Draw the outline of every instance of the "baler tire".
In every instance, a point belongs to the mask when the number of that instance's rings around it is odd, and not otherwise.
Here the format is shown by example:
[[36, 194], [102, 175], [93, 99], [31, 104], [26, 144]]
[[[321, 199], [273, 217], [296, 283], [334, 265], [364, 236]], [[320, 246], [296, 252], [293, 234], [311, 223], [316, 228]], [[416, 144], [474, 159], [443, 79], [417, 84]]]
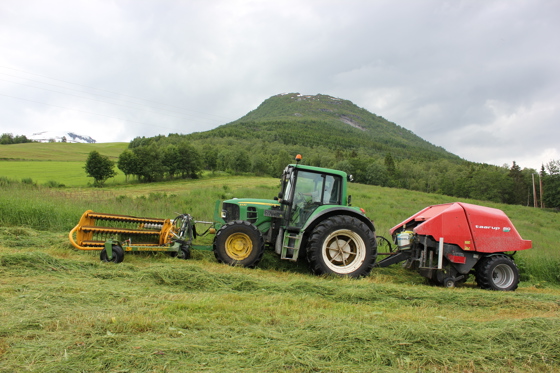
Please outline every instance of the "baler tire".
[[509, 256], [503, 255], [484, 257], [477, 265], [475, 271], [476, 281], [479, 287], [483, 289], [503, 291], [512, 291], [518, 288], [519, 280], [519, 274], [518, 269], [514, 261]]
[[333, 274], [357, 278], [367, 276], [373, 267], [377, 254], [377, 244], [374, 233], [366, 224], [357, 218], [345, 215], [338, 215], [326, 219], [317, 225], [311, 234], [307, 251], [307, 258], [311, 271], [316, 275]]
[[238, 220], [230, 222], [222, 227], [216, 234], [213, 244], [213, 251], [218, 262], [234, 266], [240, 266], [250, 268], [256, 267], [262, 258], [264, 253], [264, 241], [261, 233], [256, 226], [247, 221]]
[[100, 260], [104, 262], [106, 262], [121, 263], [124, 259], [124, 250], [118, 245], [113, 245], [112, 248], [112, 252], [113, 256], [112, 260], [109, 259], [107, 253], [106, 249], [103, 249], [100, 253]]

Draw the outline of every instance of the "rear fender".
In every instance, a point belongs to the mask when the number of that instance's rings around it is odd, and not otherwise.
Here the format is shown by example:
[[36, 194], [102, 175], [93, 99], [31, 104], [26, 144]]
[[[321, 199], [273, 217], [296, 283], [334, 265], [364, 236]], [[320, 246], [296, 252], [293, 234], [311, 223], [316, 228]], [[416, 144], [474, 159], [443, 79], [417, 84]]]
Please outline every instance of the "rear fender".
[[307, 232], [304, 236], [305, 240], [311, 231], [322, 221], [332, 216], [339, 215], [346, 215], [354, 217], [362, 221], [375, 233], [375, 228], [373, 222], [369, 219], [364, 214], [353, 208], [345, 207], [331, 207], [323, 210], [318, 211], [310, 218], [301, 230]]

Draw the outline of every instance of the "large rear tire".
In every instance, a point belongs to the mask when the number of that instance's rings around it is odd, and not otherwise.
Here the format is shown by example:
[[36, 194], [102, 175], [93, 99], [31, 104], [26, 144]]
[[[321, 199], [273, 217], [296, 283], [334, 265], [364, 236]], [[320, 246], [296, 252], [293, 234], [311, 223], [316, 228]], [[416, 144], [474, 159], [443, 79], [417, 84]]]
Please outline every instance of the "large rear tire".
[[307, 251], [307, 259], [312, 272], [317, 275], [330, 274], [352, 277], [368, 276], [374, 264], [377, 254], [377, 245], [373, 231], [363, 222], [354, 217], [343, 215], [331, 217], [318, 224], [311, 234]]
[[512, 291], [517, 289], [519, 281], [519, 274], [517, 266], [511, 258], [505, 255], [497, 255], [483, 258], [477, 265], [475, 271], [476, 281], [479, 287], [483, 289], [506, 291]]
[[213, 249], [215, 257], [219, 262], [235, 266], [240, 266], [254, 268], [260, 261], [264, 253], [264, 241], [261, 233], [256, 226], [246, 221], [233, 221], [223, 226], [217, 233], [214, 240]]

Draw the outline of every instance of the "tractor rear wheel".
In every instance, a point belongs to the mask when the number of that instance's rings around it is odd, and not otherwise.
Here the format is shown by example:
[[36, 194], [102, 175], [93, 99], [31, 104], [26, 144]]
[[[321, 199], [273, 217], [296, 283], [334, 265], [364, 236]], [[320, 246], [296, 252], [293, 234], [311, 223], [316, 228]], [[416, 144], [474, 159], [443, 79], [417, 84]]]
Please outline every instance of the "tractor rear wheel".
[[519, 279], [519, 275], [517, 266], [509, 256], [503, 255], [484, 257], [476, 266], [475, 273], [477, 284], [483, 289], [507, 291], [513, 291], [518, 287]]
[[104, 262], [106, 262], [121, 263], [124, 259], [124, 250], [118, 245], [112, 245], [112, 259], [109, 259], [106, 249], [103, 249], [100, 253], [100, 260]]
[[316, 226], [311, 235], [307, 252], [307, 258], [312, 272], [317, 275], [328, 274], [335, 274], [344, 276], [355, 277], [367, 276], [373, 267], [377, 253], [377, 245], [373, 231], [364, 223], [355, 217], [341, 215], [328, 218]]
[[223, 226], [217, 233], [214, 240], [213, 247], [214, 255], [219, 262], [234, 266], [237, 265], [252, 268], [256, 266], [260, 261], [264, 253], [264, 241], [261, 233], [256, 226], [246, 221], [239, 221], [233, 221]]

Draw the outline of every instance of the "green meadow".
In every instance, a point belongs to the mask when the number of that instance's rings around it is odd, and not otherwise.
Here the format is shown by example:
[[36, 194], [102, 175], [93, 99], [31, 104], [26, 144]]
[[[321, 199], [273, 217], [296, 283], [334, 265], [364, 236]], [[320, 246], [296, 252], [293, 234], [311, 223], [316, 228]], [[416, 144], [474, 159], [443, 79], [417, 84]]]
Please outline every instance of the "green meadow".
[[[61, 184], [71, 187], [86, 186], [94, 180], [86, 176], [84, 166], [90, 151], [95, 150], [115, 161], [128, 144], [124, 143], [82, 144], [66, 143], [26, 143], [0, 146], [0, 176], [15, 180], [30, 179], [35, 183], [44, 184]], [[125, 182], [125, 176], [117, 169], [117, 176], [108, 181], [109, 184]]]
[[[43, 184], [60, 184], [70, 187], [75, 187], [86, 186], [90, 183], [93, 183], [93, 179], [86, 176], [84, 169], [85, 161], [81, 162], [70, 161], [66, 162], [56, 161], [0, 161], [0, 173], [11, 179], [20, 180], [31, 180], [36, 183]], [[107, 182], [110, 185], [116, 183], [125, 183], [125, 177], [120, 171], [116, 176]]]
[[[41, 163], [46, 171], [64, 159], [37, 160], [30, 152], [22, 161], [0, 160], [0, 372], [240, 372], [560, 372], [560, 215], [556, 211], [465, 200], [473, 203], [504, 209], [523, 238], [533, 240], [533, 248], [515, 255], [523, 279], [515, 292], [480, 291], [470, 279], [464, 286], [451, 289], [431, 286], [421, 277], [396, 265], [372, 271], [371, 275], [360, 280], [311, 276], [305, 263], [282, 262], [269, 251], [255, 270], [219, 265], [211, 252], [194, 251], [191, 260], [181, 260], [162, 253], [127, 254], [122, 264], [100, 262], [98, 253], [73, 249], [66, 236], [85, 210], [153, 217], [173, 218], [177, 213], [187, 212], [200, 220], [212, 220], [215, 200], [237, 197], [270, 198], [277, 194], [278, 179], [238, 175], [206, 174], [200, 179], [144, 184], [109, 181], [105, 189], [86, 187], [88, 181], [74, 184], [69, 174], [61, 173], [55, 180], [66, 187], [46, 187], [28, 168], [22, 167], [16, 176], [4, 172], [6, 164]], [[456, 201], [450, 197], [389, 188], [352, 184], [353, 205], [363, 207], [374, 221], [379, 235], [387, 235], [388, 229], [428, 205]], [[211, 236], [200, 239], [202, 243], [211, 242]]]
[[90, 152], [95, 150], [111, 158], [116, 161], [121, 152], [128, 147], [128, 143], [111, 143], [89, 144], [67, 143], [56, 142], [58, 143], [29, 143], [6, 145], [0, 146], [0, 160], [9, 160], [7, 161], [22, 160], [53, 161], [64, 161], [85, 162]]

